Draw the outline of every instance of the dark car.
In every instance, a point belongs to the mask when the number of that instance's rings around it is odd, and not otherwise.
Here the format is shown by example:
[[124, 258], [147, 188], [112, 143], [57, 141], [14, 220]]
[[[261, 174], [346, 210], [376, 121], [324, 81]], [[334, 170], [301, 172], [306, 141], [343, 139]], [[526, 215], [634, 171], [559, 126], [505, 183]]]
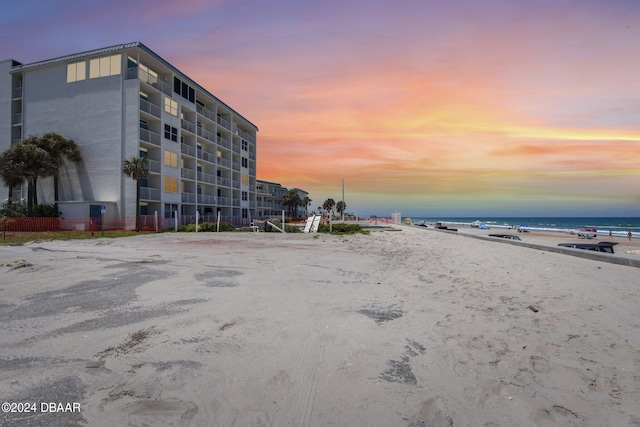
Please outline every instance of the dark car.
[[609, 253], [613, 254], [614, 252], [613, 246], [617, 245], [617, 243], [611, 242], [601, 242], [596, 244], [582, 243], [564, 243], [558, 244], [558, 246], [588, 250]]

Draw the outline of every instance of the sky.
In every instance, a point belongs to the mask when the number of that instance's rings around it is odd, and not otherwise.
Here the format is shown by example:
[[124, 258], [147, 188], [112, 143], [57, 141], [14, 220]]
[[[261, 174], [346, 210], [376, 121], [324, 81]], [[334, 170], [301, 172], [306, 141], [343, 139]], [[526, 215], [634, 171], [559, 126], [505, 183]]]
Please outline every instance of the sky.
[[640, 1], [636, 0], [300, 0], [199, 0], [161, 1], [20, 0], [0, 9], [0, 57], [26, 63], [138, 40], [259, 127], [257, 142], [257, 178], [308, 191], [313, 210], [327, 199], [342, 200], [342, 181], [348, 213], [387, 216], [396, 211], [405, 216], [640, 216]]

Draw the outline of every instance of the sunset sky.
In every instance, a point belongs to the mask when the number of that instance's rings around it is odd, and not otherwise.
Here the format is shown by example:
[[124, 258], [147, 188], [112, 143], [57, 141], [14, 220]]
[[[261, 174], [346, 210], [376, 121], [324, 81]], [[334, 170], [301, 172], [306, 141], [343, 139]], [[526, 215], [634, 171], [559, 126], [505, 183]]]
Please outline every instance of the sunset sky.
[[360, 215], [388, 216], [398, 210], [405, 216], [640, 216], [640, 0], [342, 0], [312, 1], [308, 0], [54, 1], [22, 0], [0, 10], [0, 57], [27, 63], [131, 41], [140, 41], [258, 126], [258, 178], [309, 191], [313, 209], [330, 197], [340, 201], [343, 178], [347, 210]]

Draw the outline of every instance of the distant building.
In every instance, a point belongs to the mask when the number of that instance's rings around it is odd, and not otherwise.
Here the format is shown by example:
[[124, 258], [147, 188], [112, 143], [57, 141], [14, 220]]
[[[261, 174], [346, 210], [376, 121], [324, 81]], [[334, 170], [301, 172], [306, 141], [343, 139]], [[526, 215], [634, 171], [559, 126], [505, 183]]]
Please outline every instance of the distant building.
[[[290, 190], [295, 190], [303, 201], [307, 197], [309, 193], [303, 190], [296, 188], [287, 188], [278, 183], [260, 180], [257, 180], [257, 219], [273, 217], [282, 215], [282, 211], [288, 214], [288, 207], [283, 206], [283, 196]], [[302, 217], [306, 215], [306, 211], [305, 206], [299, 206], [295, 216]]]
[[[125, 220], [130, 227], [138, 210], [141, 215], [157, 215], [169, 220], [177, 213], [181, 223], [193, 223], [198, 211], [202, 221], [215, 219], [220, 212], [222, 220], [244, 225], [257, 216], [256, 159], [257, 127], [232, 108], [220, 100], [140, 42], [132, 42], [23, 65], [12, 59], [0, 62], [0, 152], [29, 135], [55, 132], [77, 142], [84, 159], [79, 165], [66, 165], [60, 176], [59, 207], [65, 217], [81, 217], [100, 216], [100, 208], [105, 205], [107, 217]], [[135, 205], [136, 193], [135, 182], [121, 172], [122, 161], [135, 156], [147, 157], [149, 177], [142, 181], [141, 203], [138, 209]], [[53, 203], [53, 186], [50, 178], [38, 181], [38, 200], [42, 203]], [[14, 199], [26, 198], [25, 184], [14, 190]], [[8, 190], [0, 185], [0, 201], [6, 199]]]

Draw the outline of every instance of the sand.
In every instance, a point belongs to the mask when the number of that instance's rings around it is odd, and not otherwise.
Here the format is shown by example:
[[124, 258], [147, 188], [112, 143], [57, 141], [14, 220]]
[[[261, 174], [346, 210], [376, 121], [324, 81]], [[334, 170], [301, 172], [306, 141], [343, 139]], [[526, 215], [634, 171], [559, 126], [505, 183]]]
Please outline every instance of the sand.
[[0, 425], [41, 426], [69, 425], [194, 426], [322, 426], [329, 425], [408, 426], [639, 425], [640, 421], [640, 269], [621, 265], [413, 227], [398, 226], [399, 231], [376, 231], [370, 235], [340, 236], [268, 233], [217, 233], [144, 235], [131, 238], [31, 243], [23, 246], [0, 246], [0, 400], [35, 404], [30, 413], [0, 413]]

